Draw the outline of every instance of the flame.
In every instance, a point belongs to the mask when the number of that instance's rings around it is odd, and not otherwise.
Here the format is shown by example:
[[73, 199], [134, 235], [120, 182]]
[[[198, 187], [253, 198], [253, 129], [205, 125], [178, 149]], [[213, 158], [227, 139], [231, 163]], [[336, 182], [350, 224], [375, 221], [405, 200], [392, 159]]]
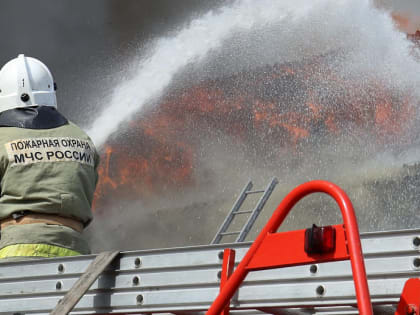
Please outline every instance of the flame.
[[[361, 132], [371, 133], [380, 141], [386, 142], [389, 137], [403, 137], [410, 125], [415, 113], [414, 101], [409, 92], [402, 96], [392, 92], [385, 84], [377, 80], [360, 87], [357, 82], [340, 78], [332, 70], [322, 71], [322, 78], [317, 69], [323, 66], [323, 58], [319, 57], [309, 62], [280, 65], [250, 73], [242, 73], [226, 78], [201, 82], [186, 89], [174, 92], [160, 101], [159, 105], [138, 117], [131, 122], [127, 133], [108, 143], [102, 154], [102, 161], [99, 171], [100, 177], [96, 194], [96, 206], [101, 208], [113, 196], [138, 199], [155, 194], [160, 194], [167, 189], [179, 189], [186, 185], [194, 185], [194, 171], [197, 167], [196, 153], [200, 150], [201, 138], [205, 135], [216, 135], [220, 132], [246, 144], [254, 144], [263, 148], [257, 153], [264, 156], [264, 146], [279, 146], [287, 149], [290, 154], [297, 152], [297, 147], [304, 141], [317, 138], [319, 133], [326, 133], [334, 137], [346, 132], [346, 125], [355, 126]], [[314, 86], [320, 81], [334, 87], [335, 94], [324, 98]]]
[[395, 26], [400, 30], [408, 34], [415, 34], [419, 31], [420, 27], [420, 18], [417, 14], [417, 17], [414, 11], [410, 13], [397, 12], [393, 12], [391, 15], [392, 18], [395, 23]]
[[410, 18], [401, 14], [397, 13], [392, 13], [391, 15], [396, 25], [399, 29], [404, 30], [406, 31], [410, 29], [411, 25], [411, 23]]

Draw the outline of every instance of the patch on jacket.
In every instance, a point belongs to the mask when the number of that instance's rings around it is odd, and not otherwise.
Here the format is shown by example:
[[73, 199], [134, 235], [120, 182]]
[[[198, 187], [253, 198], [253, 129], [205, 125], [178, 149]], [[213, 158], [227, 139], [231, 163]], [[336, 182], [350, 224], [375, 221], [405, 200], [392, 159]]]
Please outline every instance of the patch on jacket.
[[14, 166], [45, 162], [76, 162], [89, 165], [94, 166], [94, 162], [95, 150], [92, 142], [90, 141], [66, 137], [47, 137], [43, 138], [32, 138], [15, 140], [5, 144], [5, 148], [12, 167]]

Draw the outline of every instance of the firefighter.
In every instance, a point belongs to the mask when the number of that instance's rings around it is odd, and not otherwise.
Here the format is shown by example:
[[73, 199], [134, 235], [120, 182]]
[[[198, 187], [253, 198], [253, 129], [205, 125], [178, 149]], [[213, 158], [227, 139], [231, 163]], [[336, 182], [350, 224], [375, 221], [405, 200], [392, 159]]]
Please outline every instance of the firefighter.
[[57, 111], [56, 86], [50, 71], [41, 61], [21, 54], [4, 65], [0, 72], [0, 220], [1, 227], [0, 259], [15, 260], [38, 257], [70, 256], [90, 253], [89, 245], [81, 233], [92, 219], [91, 205], [98, 176], [97, 171], [99, 156], [90, 138], [77, 126]]

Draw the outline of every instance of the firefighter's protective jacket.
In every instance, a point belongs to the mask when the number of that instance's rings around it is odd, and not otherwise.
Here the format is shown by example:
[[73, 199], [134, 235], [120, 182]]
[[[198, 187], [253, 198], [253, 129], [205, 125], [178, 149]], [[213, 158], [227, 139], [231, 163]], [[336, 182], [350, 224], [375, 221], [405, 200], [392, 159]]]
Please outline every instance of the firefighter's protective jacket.
[[[42, 112], [41, 106], [34, 115], [32, 122], [27, 116], [21, 119], [22, 123], [12, 126], [2, 123], [2, 116], [0, 116], [0, 181], [1, 188], [0, 201], [0, 219], [9, 218], [13, 213], [28, 212], [54, 214], [79, 220], [86, 226], [92, 219], [91, 205], [98, 176], [96, 171], [99, 161], [99, 156], [90, 138], [78, 127], [64, 118], [54, 109], [46, 108], [46, 113]], [[42, 119], [52, 117], [57, 126], [42, 123]], [[63, 246], [72, 249], [72, 241], [68, 240]], [[9, 243], [23, 243], [12, 239]], [[46, 129], [42, 129], [42, 125], [47, 125]], [[29, 240], [35, 235], [28, 235]], [[3, 238], [1, 246], [5, 246]], [[36, 227], [36, 223], [30, 225]], [[6, 115], [4, 119], [9, 120]], [[37, 127], [37, 122], [41, 124]]]

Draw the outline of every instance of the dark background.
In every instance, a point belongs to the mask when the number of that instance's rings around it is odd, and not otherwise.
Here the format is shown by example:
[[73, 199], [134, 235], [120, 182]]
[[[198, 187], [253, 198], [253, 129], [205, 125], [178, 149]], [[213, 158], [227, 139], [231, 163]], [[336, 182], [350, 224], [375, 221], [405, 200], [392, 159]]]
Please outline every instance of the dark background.
[[131, 55], [141, 53], [142, 47], [154, 38], [174, 31], [198, 15], [218, 6], [223, 1], [217, 0], [204, 1], [186, 0], [179, 1], [167, 0], [122, 0], [69, 0], [65, 1], [47, 0], [1, 0], [0, 5], [0, 39], [1, 37], [0, 66], [21, 53], [40, 59], [50, 68], [58, 85], [57, 93], [59, 110], [69, 118], [83, 127], [94, 119], [96, 110], [101, 98], [105, 99], [117, 82], [113, 74], [123, 71], [121, 66]]

